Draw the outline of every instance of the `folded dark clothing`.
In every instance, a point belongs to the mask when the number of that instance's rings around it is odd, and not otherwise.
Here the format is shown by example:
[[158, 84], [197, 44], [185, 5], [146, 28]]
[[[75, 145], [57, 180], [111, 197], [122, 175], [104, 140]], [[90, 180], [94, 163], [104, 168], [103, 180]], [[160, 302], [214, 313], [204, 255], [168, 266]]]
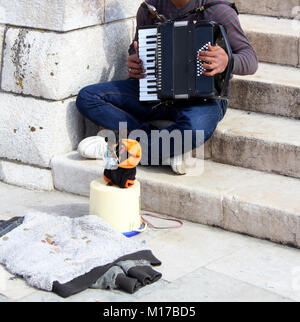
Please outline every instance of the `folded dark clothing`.
[[163, 275], [159, 272], [155, 271], [152, 267], [148, 266], [135, 266], [137, 267], [133, 267], [128, 270], [128, 276], [135, 278], [144, 286], [150, 284], [151, 284], [159, 280], [162, 276]]
[[136, 278], [132, 278], [127, 276], [123, 273], [121, 274], [119, 274], [116, 279], [116, 284], [117, 288], [131, 294], [135, 293], [138, 290], [143, 286]]
[[109, 270], [100, 277], [91, 287], [91, 288], [96, 289], [108, 289], [106, 290], [116, 289], [117, 287], [116, 279], [119, 274], [124, 274], [123, 270], [118, 266], [112, 266]]
[[[162, 263], [148, 250], [146, 250], [124, 256], [112, 263], [101, 267], [98, 267], [87, 273], [64, 284], [54, 282], [52, 291], [63, 297], [67, 297], [89, 288], [106, 289], [113, 289], [118, 288], [129, 293], [137, 291], [140, 287], [144, 286], [137, 280], [133, 281], [124, 280], [121, 276], [117, 282], [118, 275], [122, 270], [126, 276], [128, 271], [128, 270], [133, 267], [140, 265], [141, 266], [149, 265], [158, 266]], [[117, 266], [121, 271], [116, 269]], [[122, 268], [120, 264], [120, 263], [122, 263]], [[132, 285], [133, 283], [137, 284]]]
[[146, 260], [126, 260], [118, 262], [115, 266], [113, 266], [94, 283], [90, 288], [101, 289], [119, 289], [131, 294], [135, 293], [138, 290], [142, 287], [153, 283], [159, 280], [162, 276], [162, 274], [154, 270], [153, 269], [150, 262]]
[[5, 235], [9, 233], [11, 231], [16, 228], [23, 223], [24, 217], [15, 217], [11, 219], [6, 221], [0, 220], [0, 238]]

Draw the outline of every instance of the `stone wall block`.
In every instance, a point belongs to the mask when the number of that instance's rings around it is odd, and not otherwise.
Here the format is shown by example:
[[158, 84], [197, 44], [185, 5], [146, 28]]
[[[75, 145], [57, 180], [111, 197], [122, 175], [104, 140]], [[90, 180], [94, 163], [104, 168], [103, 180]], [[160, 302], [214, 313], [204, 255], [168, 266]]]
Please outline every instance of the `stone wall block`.
[[0, 23], [33, 28], [58, 31], [67, 31], [94, 25], [102, 24], [104, 20], [104, 0], [23, 0], [0, 0]]
[[0, 74], [1, 72], [2, 66], [1, 62], [2, 62], [3, 44], [4, 40], [5, 26], [1, 26], [0, 24]]
[[77, 95], [79, 90], [84, 86], [95, 83], [116, 79], [126, 78], [127, 74], [125, 65], [128, 55], [127, 51], [133, 36], [133, 19], [61, 34], [50, 32], [42, 32], [24, 29], [9, 28], [6, 35], [6, 48], [4, 52], [4, 59], [2, 83], [2, 89], [9, 92], [18, 93], [54, 100], [60, 100], [72, 96]]
[[117, 20], [125, 19], [126, 18], [135, 17], [138, 9], [143, 0], [129, 0], [125, 1], [113, 0], [106, 0], [105, 7], [105, 23]]
[[0, 158], [13, 160], [42, 167], [49, 167], [51, 159], [54, 155], [66, 153], [76, 149], [80, 140], [82, 139], [84, 131], [84, 123], [76, 108], [74, 99], [64, 101], [52, 102], [8, 94], [4, 93], [0, 93], [0, 138]]

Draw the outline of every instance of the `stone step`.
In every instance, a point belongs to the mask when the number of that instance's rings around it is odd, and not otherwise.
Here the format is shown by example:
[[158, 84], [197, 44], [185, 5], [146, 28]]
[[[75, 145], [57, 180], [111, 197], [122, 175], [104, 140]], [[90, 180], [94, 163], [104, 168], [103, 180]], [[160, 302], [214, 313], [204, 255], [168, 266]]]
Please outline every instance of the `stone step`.
[[266, 62], [275, 63], [284, 65], [299, 66], [300, 62], [299, 54], [300, 44], [300, 20], [282, 19], [256, 15], [245, 15], [243, 13], [240, 17], [241, 24], [246, 34], [257, 53], [260, 62]]
[[[208, 160], [204, 161], [204, 171], [201, 171], [202, 160], [197, 160], [199, 167], [189, 176], [177, 176], [172, 173], [169, 167], [138, 167], [138, 178], [142, 184], [142, 208], [148, 211], [158, 212], [198, 223], [220, 227], [224, 229], [295, 246], [300, 248], [300, 205], [299, 201], [300, 189], [300, 181], [297, 179], [221, 164]], [[88, 196], [90, 182], [102, 175], [103, 162], [97, 161], [84, 160], [75, 152], [66, 155], [56, 156], [52, 161], [52, 169], [54, 177], [54, 182], [56, 189], [81, 195]]]
[[234, 0], [238, 8], [240, 13], [244, 13], [251, 14], [271, 16], [277, 17], [294, 18], [299, 18], [299, 9], [297, 10], [296, 6], [300, 6], [300, 0], [254, 0]]
[[297, 120], [251, 112], [229, 109], [224, 119], [219, 125], [212, 139], [212, 159], [218, 162], [269, 172], [274, 172], [288, 176], [300, 178], [300, 120]]
[[231, 93], [230, 106], [234, 108], [239, 108], [252, 111], [278, 115], [296, 118], [300, 118], [300, 70], [293, 67], [264, 63], [260, 63], [258, 71], [255, 75], [241, 76], [235, 76], [231, 83]]

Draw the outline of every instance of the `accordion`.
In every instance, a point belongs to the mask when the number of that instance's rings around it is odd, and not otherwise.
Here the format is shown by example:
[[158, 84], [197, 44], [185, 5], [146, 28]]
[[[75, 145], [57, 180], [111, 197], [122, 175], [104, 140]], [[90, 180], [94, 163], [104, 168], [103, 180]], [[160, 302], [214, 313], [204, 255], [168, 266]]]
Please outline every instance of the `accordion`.
[[[202, 21], [197, 23], [184, 21], [163, 23], [153, 26], [141, 27], [138, 31], [139, 57], [143, 62], [147, 77], [140, 80], [139, 100], [142, 102], [169, 101], [201, 99], [228, 99], [228, 91], [233, 63], [233, 59], [232, 52], [226, 32], [223, 26], [212, 21]], [[221, 74], [213, 76], [207, 76], [203, 74], [203, 65], [205, 62], [199, 60], [198, 55], [199, 51], [207, 50], [209, 44], [221, 46], [227, 53], [229, 58], [229, 63], [225, 71]]]

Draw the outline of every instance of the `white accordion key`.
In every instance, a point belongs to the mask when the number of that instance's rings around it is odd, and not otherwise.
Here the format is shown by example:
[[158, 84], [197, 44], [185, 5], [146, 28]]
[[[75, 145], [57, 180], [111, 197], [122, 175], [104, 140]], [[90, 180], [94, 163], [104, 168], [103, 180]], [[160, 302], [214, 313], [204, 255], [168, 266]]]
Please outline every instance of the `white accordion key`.
[[144, 68], [146, 71], [146, 78], [140, 80], [139, 85], [140, 83], [140, 101], [155, 101], [159, 100], [157, 94], [157, 85], [155, 63], [156, 57], [157, 39], [157, 28], [147, 28], [145, 29], [140, 29], [138, 32], [139, 54], [139, 58], [142, 60]]

